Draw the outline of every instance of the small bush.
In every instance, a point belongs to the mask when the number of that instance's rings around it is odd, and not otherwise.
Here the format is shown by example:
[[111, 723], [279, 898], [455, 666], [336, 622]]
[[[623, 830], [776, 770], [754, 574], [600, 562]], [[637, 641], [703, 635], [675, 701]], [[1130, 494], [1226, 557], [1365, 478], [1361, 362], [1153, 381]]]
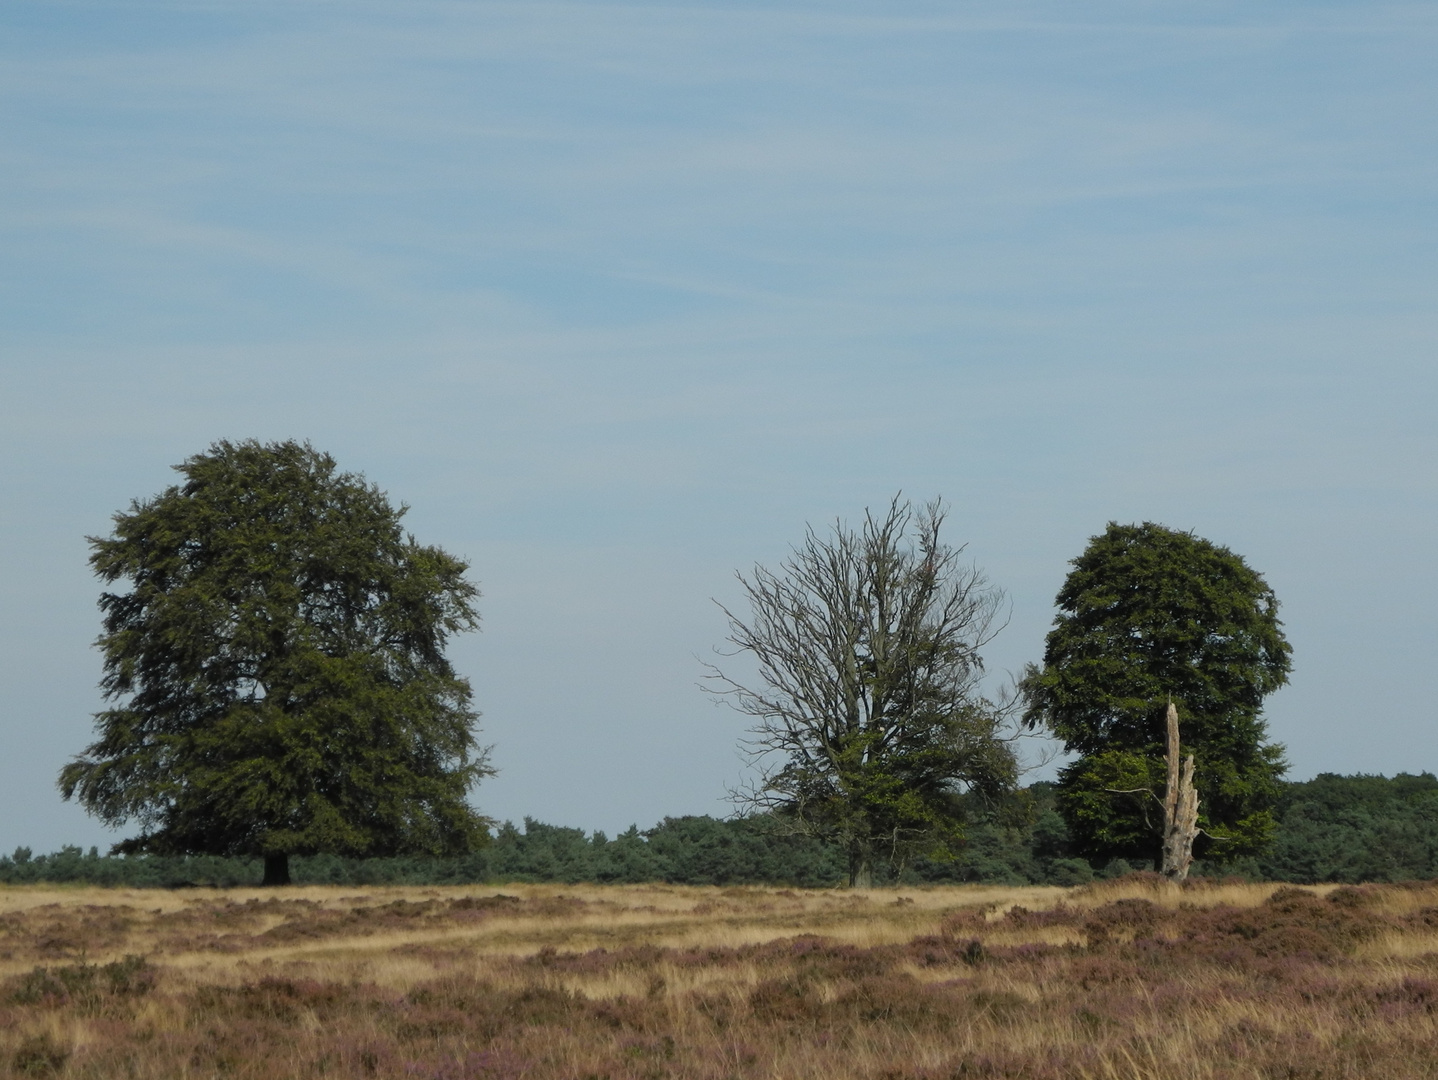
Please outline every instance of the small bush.
[[1093, 911], [1083, 924], [1090, 947], [1106, 944], [1117, 937], [1135, 938], [1149, 935], [1161, 921], [1162, 912], [1155, 904], [1145, 899], [1134, 898], [1114, 901]]
[[25, 1038], [12, 1056], [12, 1067], [18, 1075], [30, 1077], [45, 1077], [60, 1074], [70, 1055], [69, 1048], [58, 1044], [48, 1032]]
[[38, 1004], [56, 1007], [71, 1005], [87, 1010], [97, 1007], [108, 998], [124, 998], [144, 995], [152, 989], [156, 980], [156, 971], [143, 956], [128, 955], [121, 960], [98, 966], [83, 963], [58, 967], [36, 967], [30, 972], [11, 980], [5, 996], [11, 1003], [25, 1005]]
[[792, 977], [786, 977], [761, 981], [749, 995], [749, 1005], [755, 1017], [763, 1022], [791, 1024], [818, 1024], [824, 1019], [825, 1011], [822, 999], [812, 980]]

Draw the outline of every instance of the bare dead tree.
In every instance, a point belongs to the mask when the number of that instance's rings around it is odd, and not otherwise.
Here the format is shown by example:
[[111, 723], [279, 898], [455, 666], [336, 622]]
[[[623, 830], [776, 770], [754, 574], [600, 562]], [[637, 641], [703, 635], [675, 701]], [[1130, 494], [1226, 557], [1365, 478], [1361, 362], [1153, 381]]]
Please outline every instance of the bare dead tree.
[[758, 685], [742, 684], [710, 664], [710, 688], [757, 721], [745, 746], [761, 767], [761, 782], [736, 795], [750, 809], [774, 812], [804, 832], [838, 841], [848, 851], [851, 885], [868, 887], [878, 858], [900, 863], [915, 852], [954, 848], [962, 840], [961, 796], [974, 792], [994, 795], [1014, 785], [1016, 757], [1000, 731], [1005, 711], [981, 695], [982, 648], [997, 633], [1004, 595], [938, 537], [945, 513], [937, 500], [916, 511], [897, 495], [881, 517], [867, 512], [857, 532], [837, 521], [826, 535], [807, 528], [805, 540], [775, 572], [757, 565], [751, 575], [737, 574], [753, 614], [745, 620], [723, 606], [736, 653], [749, 653], [758, 663]]
[[1167, 775], [1164, 804], [1164, 825], [1161, 872], [1164, 876], [1177, 881], [1185, 880], [1193, 860], [1193, 845], [1200, 831], [1198, 824], [1198, 796], [1194, 784], [1195, 758], [1191, 753], [1180, 763], [1179, 720], [1176, 706], [1170, 701], [1167, 708], [1167, 738], [1166, 757]]

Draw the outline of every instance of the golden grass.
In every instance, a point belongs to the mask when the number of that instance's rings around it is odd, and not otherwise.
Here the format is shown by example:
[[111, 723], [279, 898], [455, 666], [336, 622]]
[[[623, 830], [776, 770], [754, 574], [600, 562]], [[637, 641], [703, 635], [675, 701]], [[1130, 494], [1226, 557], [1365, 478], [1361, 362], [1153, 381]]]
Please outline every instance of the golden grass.
[[957, 887], [846, 891], [648, 886], [507, 885], [502, 887], [111, 890], [39, 886], [0, 888], [0, 1076], [259, 1077], [369, 1076], [434, 1080], [656, 1080], [660, 1077], [933, 1080], [963, 1077], [1225, 1078], [1438, 1077], [1438, 886], [1304, 890], [1235, 882], [1178, 886], [1139, 876], [1074, 889]]
[[[1186, 889], [1144, 877], [1075, 888], [966, 886], [855, 891], [663, 886], [541, 885], [355, 888], [314, 886], [289, 889], [110, 890], [90, 887], [0, 886], [0, 915], [21, 915], [52, 929], [39, 951], [8, 949], [0, 935], [0, 978], [30, 969], [38, 961], [79, 957], [99, 965], [129, 954], [160, 955], [171, 970], [246, 974], [257, 965], [283, 969], [303, 963], [338, 972], [358, 965], [377, 983], [402, 989], [434, 973], [432, 962], [396, 957], [396, 950], [462, 951], [475, 959], [528, 957], [547, 949], [572, 952], [640, 946], [737, 949], [810, 933], [862, 949], [897, 944], [940, 931], [944, 916], [957, 910], [981, 911], [988, 926], [984, 941], [995, 946], [1082, 944], [1084, 935], [1078, 926], [1010, 927], [1003, 916], [1015, 907], [1043, 913], [1061, 905], [1083, 912], [1120, 900], [1143, 899], [1169, 910], [1181, 907], [1257, 906], [1280, 885], [1229, 883]], [[317, 914], [380, 910], [394, 904], [447, 903], [498, 894], [518, 900], [514, 914], [465, 927], [442, 919], [424, 919], [393, 929], [360, 928], [277, 942], [266, 940], [271, 932], [298, 921], [296, 908]], [[200, 927], [217, 912], [244, 915], [246, 906], [260, 908], [236, 927], [221, 923], [187, 948], [173, 933], [174, 918], [194, 915]], [[1431, 953], [1432, 935], [1388, 934], [1363, 946], [1366, 957]], [[1386, 914], [1406, 914], [1424, 905], [1417, 890], [1384, 892], [1380, 907]], [[96, 912], [119, 915], [127, 925], [119, 936], [87, 937]], [[546, 903], [574, 903], [571, 911], [526, 914], [524, 910]], [[1321, 897], [1333, 889], [1321, 885], [1306, 890]], [[67, 931], [77, 935], [72, 942], [56, 936]]]

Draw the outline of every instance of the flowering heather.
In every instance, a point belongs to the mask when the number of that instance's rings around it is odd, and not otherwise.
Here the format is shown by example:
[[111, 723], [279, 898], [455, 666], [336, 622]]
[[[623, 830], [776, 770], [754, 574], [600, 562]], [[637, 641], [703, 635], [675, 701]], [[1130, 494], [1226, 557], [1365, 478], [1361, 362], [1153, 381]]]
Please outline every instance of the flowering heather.
[[961, 887], [860, 893], [737, 888], [550, 886], [147, 892], [23, 887], [0, 888], [0, 1077], [254, 1078], [371, 1077], [390, 1080], [626, 1080], [757, 1078], [911, 1080], [963, 1078], [1438, 1078], [1438, 883], [1314, 889], [1198, 882], [1182, 888], [1137, 875], [1077, 889]]

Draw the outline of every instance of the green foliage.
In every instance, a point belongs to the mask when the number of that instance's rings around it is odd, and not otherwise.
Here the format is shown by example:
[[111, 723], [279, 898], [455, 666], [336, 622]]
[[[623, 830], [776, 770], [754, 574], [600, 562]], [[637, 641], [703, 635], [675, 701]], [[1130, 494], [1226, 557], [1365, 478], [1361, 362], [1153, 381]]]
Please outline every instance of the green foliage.
[[1164, 712], [1170, 698], [1179, 708], [1184, 752], [1196, 755], [1202, 836], [1195, 853], [1209, 859], [1233, 859], [1261, 851], [1271, 838], [1284, 763], [1282, 747], [1269, 743], [1261, 711], [1262, 699], [1287, 681], [1291, 654], [1277, 617], [1278, 601], [1264, 580], [1236, 554], [1193, 535], [1150, 523], [1122, 526], [1112, 522], [1076, 560], [1056, 600], [1060, 612], [1046, 642], [1043, 668], [1030, 668], [1023, 682], [1029, 724], [1045, 724], [1079, 759], [1062, 771], [1060, 804], [1078, 850], [1094, 861], [1122, 857], [1149, 862], [1157, 857], [1162, 816], [1151, 797], [1132, 788], [1163, 794]]
[[[616, 838], [526, 820], [522, 829], [505, 824], [489, 845], [458, 857], [408, 856], [356, 859], [327, 854], [295, 858], [293, 872], [296, 883], [348, 885], [414, 884], [418, 885], [529, 881], [641, 883], [831, 887], [847, 879], [847, 855], [840, 846], [793, 833], [780, 822], [760, 815], [726, 821], [702, 815], [668, 818], [646, 831], [630, 828]], [[1266, 853], [1237, 862], [1195, 864], [1195, 875], [1238, 873], [1256, 879], [1305, 883], [1415, 880], [1438, 877], [1438, 778], [1426, 773], [1393, 777], [1321, 775], [1310, 782], [1283, 784], [1274, 843]], [[1076, 885], [1137, 870], [1123, 858], [1110, 858], [1097, 869], [1078, 855], [1058, 806], [1062, 793], [1055, 784], [1040, 782], [997, 801], [970, 808], [964, 845], [952, 858], [918, 858], [897, 872], [881, 872], [880, 879], [895, 884], [971, 883]], [[51, 882], [131, 887], [230, 886], [255, 884], [260, 872], [259, 860], [210, 856], [104, 856], [69, 846], [56, 854], [35, 856], [25, 847], [0, 862], [0, 885]]]
[[1115, 749], [1087, 755], [1063, 770], [1057, 805], [1073, 836], [1081, 837], [1081, 851], [1098, 866], [1112, 859], [1149, 851], [1162, 824], [1163, 812], [1159, 799], [1166, 783], [1165, 762], [1150, 755]]
[[86, 854], [79, 847], [65, 846], [59, 852], [34, 857], [28, 848], [20, 848], [10, 858], [0, 857], [0, 884], [54, 883], [114, 887], [152, 887], [175, 888], [196, 885], [229, 886], [253, 886], [259, 879], [259, 864], [255, 859], [220, 856], [101, 856], [94, 846]]
[[113, 536], [91, 539], [93, 569], [107, 583], [128, 580], [131, 591], [102, 594], [104, 692], [117, 705], [97, 716], [98, 739], [61, 772], [60, 789], [113, 827], [136, 821], [141, 832], [116, 847], [126, 853], [280, 856], [326, 852], [358, 856], [421, 852], [458, 856], [486, 839], [485, 823], [464, 801], [469, 788], [490, 770], [474, 743], [470, 685], [454, 673], [443, 653], [449, 635], [475, 627], [475, 587], [464, 578], [465, 564], [437, 548], [421, 546], [401, 530], [401, 515], [378, 489], [307, 445], [221, 442], [177, 467], [185, 482], [116, 516]]
[[[603, 833], [553, 826], [526, 818], [522, 830], [506, 822], [488, 845], [458, 857], [406, 856], [362, 859], [323, 854], [293, 859], [292, 876], [296, 884], [464, 884], [501, 881], [642, 883], [655, 881], [702, 885], [780, 884], [807, 887], [833, 887], [846, 877], [843, 850], [780, 827], [763, 817], [720, 820], [705, 816], [670, 817], [645, 832], [632, 827], [611, 841]], [[128, 887], [253, 886], [262, 869], [259, 859], [206, 856], [104, 856], [68, 846], [57, 854], [35, 857], [25, 848], [0, 861], [0, 885], [51, 882]]]
[[1390, 779], [1379, 776], [1322, 774], [1310, 781], [1287, 785], [1278, 806], [1279, 823], [1273, 846], [1256, 861], [1254, 873], [1275, 879], [1307, 883], [1329, 882], [1398, 881], [1438, 877], [1438, 779], [1431, 772], [1416, 775], [1402, 774]]
[[611, 841], [600, 831], [587, 836], [581, 829], [552, 826], [525, 818], [523, 831], [507, 823], [500, 828], [491, 846], [484, 853], [488, 879], [499, 881], [539, 881], [633, 883], [652, 881], [701, 885], [779, 884], [830, 887], [844, 878], [844, 860], [842, 850], [810, 837], [796, 834], [771, 818], [756, 816], [725, 821], [706, 816], [670, 817], [643, 833], [633, 826]]
[[523, 833], [507, 822], [500, 829], [492, 854], [491, 871], [502, 880], [575, 882], [596, 880], [596, 850], [608, 845], [602, 833], [595, 833], [592, 841], [582, 829], [551, 826], [526, 818]]
[[667, 817], [646, 834], [650, 848], [663, 863], [665, 880], [674, 883], [728, 885], [772, 883], [808, 887], [834, 886], [847, 878], [846, 854], [841, 847], [795, 832], [763, 814], [723, 821], [706, 816]]
[[937, 503], [917, 512], [896, 498], [881, 518], [868, 513], [857, 532], [837, 523], [828, 536], [810, 532], [776, 572], [761, 566], [740, 579], [753, 613], [746, 621], [728, 611], [731, 643], [758, 663], [759, 681], [745, 685], [713, 671], [721, 692], [757, 721], [749, 746], [765, 765], [764, 779], [747, 801], [808, 835], [835, 841], [848, 852], [851, 883], [862, 885], [918, 856], [951, 854], [963, 844], [963, 811], [974, 792], [994, 796], [1012, 787], [1017, 771], [1011, 747], [998, 735], [1003, 713], [977, 690], [983, 667], [979, 649], [990, 639], [1001, 594], [938, 538], [944, 514]]
[[1076, 885], [1093, 879], [1093, 870], [1087, 862], [1073, 857], [1066, 823], [1056, 810], [1056, 787], [1050, 782], [1037, 782], [1028, 788], [1016, 790], [1000, 800], [985, 802], [970, 809], [965, 844], [955, 856], [947, 859], [920, 859], [897, 875], [898, 883], [967, 883]]

